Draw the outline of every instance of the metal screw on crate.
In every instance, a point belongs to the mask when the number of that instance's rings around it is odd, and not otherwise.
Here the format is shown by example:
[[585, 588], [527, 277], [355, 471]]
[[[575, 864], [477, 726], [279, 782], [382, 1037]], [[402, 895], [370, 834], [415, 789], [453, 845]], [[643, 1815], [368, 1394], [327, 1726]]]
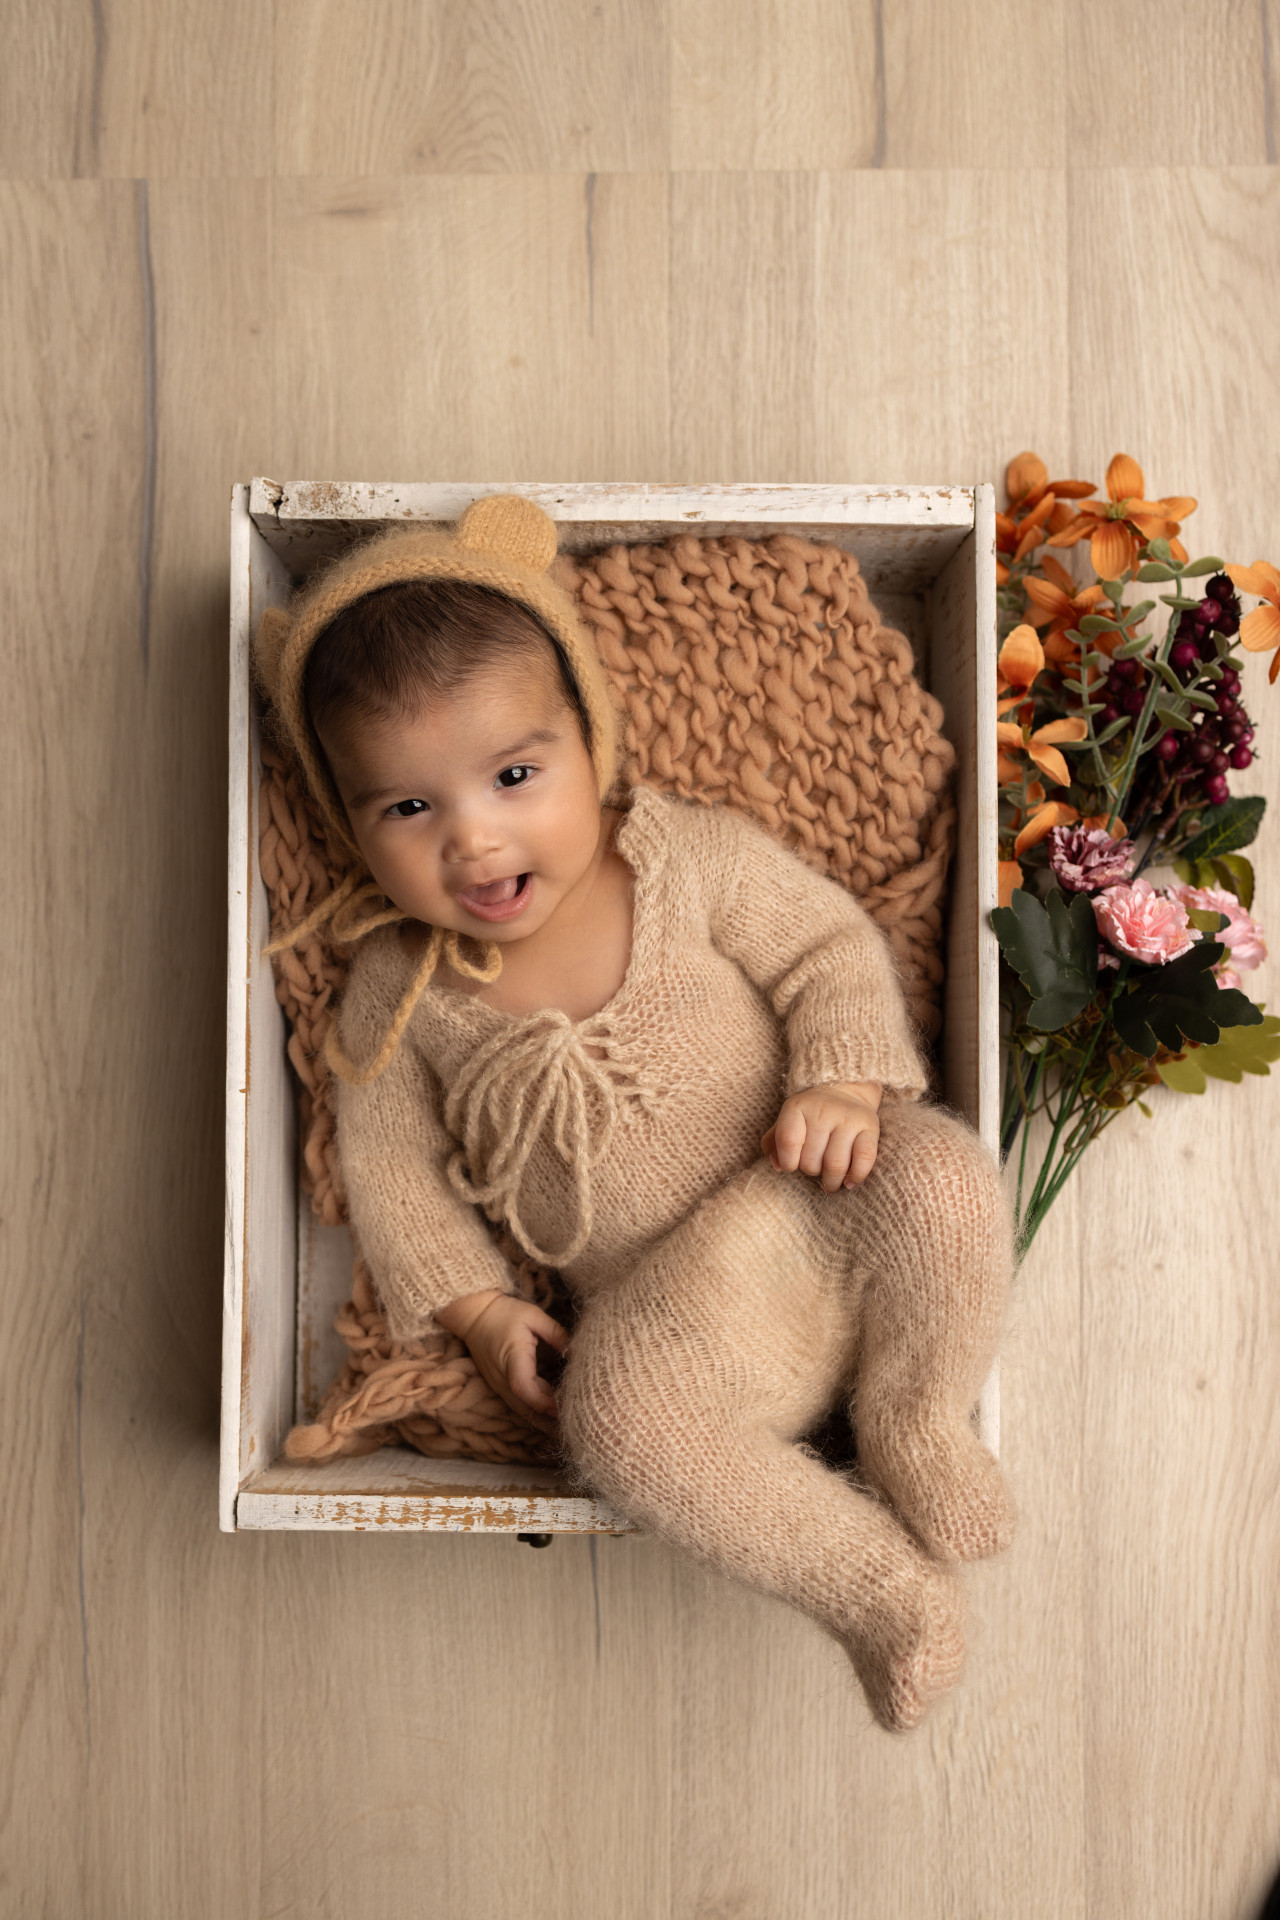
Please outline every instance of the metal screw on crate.
[[517, 1535], [518, 1540], [538, 1549], [548, 1547], [552, 1544], [554, 1536], [549, 1533], [542, 1533], [522, 1532]]

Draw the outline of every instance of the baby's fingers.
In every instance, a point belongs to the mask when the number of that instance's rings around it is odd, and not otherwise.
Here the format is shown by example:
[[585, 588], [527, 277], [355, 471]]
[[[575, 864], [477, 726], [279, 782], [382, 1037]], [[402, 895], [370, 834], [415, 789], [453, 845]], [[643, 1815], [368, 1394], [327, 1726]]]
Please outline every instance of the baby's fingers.
[[530, 1314], [529, 1322], [535, 1334], [563, 1356], [567, 1353], [570, 1342], [569, 1333], [561, 1324], [539, 1308], [533, 1307]]
[[829, 1193], [837, 1192], [846, 1182], [846, 1176], [851, 1173], [855, 1144], [855, 1133], [852, 1124], [843, 1124], [835, 1127], [830, 1132], [822, 1158], [820, 1170], [822, 1188]]
[[861, 1184], [873, 1169], [878, 1149], [878, 1133], [865, 1128], [859, 1133], [854, 1141], [847, 1174], [843, 1183], [846, 1187]]
[[842, 1132], [842, 1128], [832, 1126], [827, 1122], [810, 1120], [806, 1128], [804, 1141], [798, 1162], [800, 1171], [811, 1177], [819, 1178], [823, 1176], [832, 1141]]
[[523, 1405], [550, 1420], [555, 1420], [557, 1413], [557, 1403], [550, 1388], [536, 1370], [536, 1345], [531, 1341], [527, 1346], [523, 1344], [512, 1352], [508, 1362], [507, 1377], [511, 1390]]
[[[783, 1171], [791, 1172], [804, 1167], [803, 1157], [809, 1132], [803, 1113], [785, 1104], [771, 1132], [772, 1138], [771, 1156], [776, 1167]], [[822, 1159], [819, 1153], [818, 1166]]]

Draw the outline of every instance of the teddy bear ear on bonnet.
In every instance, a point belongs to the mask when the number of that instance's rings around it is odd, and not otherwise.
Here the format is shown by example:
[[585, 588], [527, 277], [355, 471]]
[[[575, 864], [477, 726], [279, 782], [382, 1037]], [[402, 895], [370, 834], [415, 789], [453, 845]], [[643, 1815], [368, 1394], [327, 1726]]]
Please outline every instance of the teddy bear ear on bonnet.
[[256, 675], [313, 795], [340, 843], [355, 851], [349, 825], [304, 707], [305, 668], [312, 648], [333, 619], [361, 598], [387, 587], [417, 581], [458, 581], [491, 588], [527, 607], [545, 627], [562, 652], [581, 697], [588, 724], [590, 750], [602, 799], [613, 783], [617, 759], [617, 720], [605, 673], [594, 643], [579, 619], [572, 599], [547, 576], [559, 544], [555, 524], [536, 503], [517, 495], [489, 495], [470, 503], [451, 532], [427, 525], [398, 525], [347, 550], [298, 592], [288, 608], [268, 607], [258, 622], [254, 653]]

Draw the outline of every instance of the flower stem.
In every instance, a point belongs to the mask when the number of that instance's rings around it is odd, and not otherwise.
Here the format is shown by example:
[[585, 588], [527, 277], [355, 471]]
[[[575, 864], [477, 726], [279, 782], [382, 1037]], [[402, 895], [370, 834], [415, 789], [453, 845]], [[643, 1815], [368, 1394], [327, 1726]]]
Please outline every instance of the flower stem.
[[[1038, 1207], [1042, 1213], [1056, 1196], [1057, 1186], [1048, 1200], [1044, 1198], [1047, 1179], [1052, 1179], [1051, 1166], [1066, 1122], [1072, 1111], [1100, 1039], [1109, 1022], [1112, 1009], [1120, 988], [1127, 977], [1130, 963], [1126, 960], [1121, 965], [1102, 1013], [1095, 1026], [1070, 1092], [1060, 1099], [1049, 1144], [1027, 1206], [1028, 1217], [1034, 1215]], [[1022, 1217], [1020, 1176], [1018, 1193], [1017, 1216], [1020, 1232]]]
[[[1149, 722], [1153, 713], [1157, 696], [1163, 684], [1158, 674], [1154, 672], [1149, 677], [1143, 707], [1132, 731], [1129, 748], [1122, 764], [1121, 775], [1116, 786], [1106, 824], [1109, 831], [1120, 815], [1135, 775], [1138, 760]], [[1177, 608], [1172, 608], [1165, 635], [1156, 658], [1162, 662], [1166, 661], [1175, 639], [1180, 613]]]

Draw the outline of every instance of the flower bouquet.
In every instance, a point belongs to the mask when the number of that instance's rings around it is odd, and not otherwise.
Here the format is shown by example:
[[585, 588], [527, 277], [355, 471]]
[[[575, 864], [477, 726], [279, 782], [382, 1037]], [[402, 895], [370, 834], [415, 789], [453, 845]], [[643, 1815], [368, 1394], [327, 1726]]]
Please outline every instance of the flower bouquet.
[[[1262, 930], [1252, 915], [1254, 876], [1244, 852], [1260, 830], [1265, 800], [1229, 794], [1228, 774], [1252, 765], [1254, 725], [1241, 700], [1238, 650], [1280, 649], [1280, 572], [1267, 562], [1227, 566], [1216, 555], [1191, 560], [1177, 535], [1197, 502], [1184, 498], [1146, 499], [1143, 472], [1131, 458], [1118, 454], [1107, 469], [1105, 501], [1087, 481], [1050, 482], [1043, 461], [1025, 452], [1007, 468], [1008, 509], [997, 517], [999, 636], [997, 718], [1001, 904], [991, 917], [1000, 944], [1003, 1047], [1002, 1157], [1019, 1150], [1016, 1207], [1021, 1255], [1091, 1141], [1131, 1104], [1151, 1115], [1145, 1094], [1160, 1083], [1180, 1093], [1202, 1093], [1209, 1077], [1237, 1082], [1280, 1057], [1280, 1021], [1248, 998], [1241, 977], [1266, 957]], [[1093, 578], [1079, 582], [1050, 549], [1079, 548], [1086, 540]], [[1047, 1115], [1048, 1142], [1035, 1173], [1028, 1165], [1032, 1118]], [[1157, 598], [1126, 598], [1133, 585], [1156, 587]], [[1261, 603], [1243, 614], [1241, 590]]]

